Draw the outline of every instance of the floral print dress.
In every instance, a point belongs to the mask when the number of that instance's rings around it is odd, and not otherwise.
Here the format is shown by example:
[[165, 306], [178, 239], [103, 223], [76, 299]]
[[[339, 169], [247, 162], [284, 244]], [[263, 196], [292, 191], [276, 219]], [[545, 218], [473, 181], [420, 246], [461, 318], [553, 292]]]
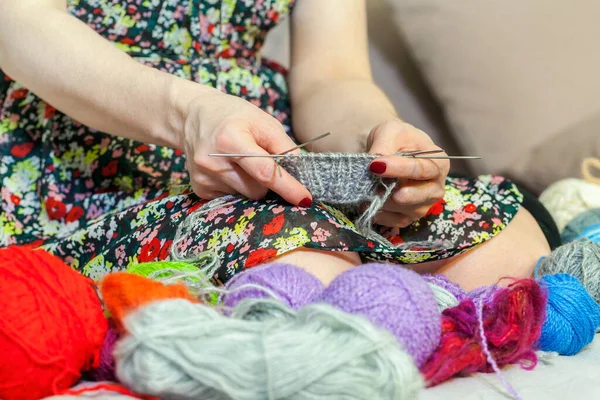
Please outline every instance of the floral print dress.
[[[96, 279], [111, 271], [124, 269], [134, 263], [168, 259], [177, 227], [204, 204], [188, 188], [183, 154], [175, 150], [116, 137], [92, 130], [58, 111], [0, 71], [0, 180], [1, 184], [0, 247], [13, 244], [41, 246], [59, 256], [86, 275]], [[299, 247], [336, 251], [356, 251], [366, 259], [402, 263], [415, 263], [440, 259], [459, 254], [489, 239], [505, 228], [520, 207], [522, 196], [514, 185], [501, 177], [486, 176], [473, 179], [448, 178], [445, 198], [432, 207], [427, 216], [404, 229], [380, 229], [392, 245], [376, 242], [361, 235], [343, 213], [325, 204], [316, 204], [310, 208], [301, 208], [287, 204], [275, 195], [261, 201], [242, 200], [215, 209], [197, 218], [189, 228], [188, 240], [179, 243], [180, 250], [189, 254], [212, 250], [220, 257], [221, 266], [214, 278], [223, 283], [242, 270]], [[268, 31], [292, 11], [294, 0], [68, 0], [68, 11], [139, 62], [169, 73], [213, 87], [248, 100], [277, 118], [291, 135], [285, 70], [260, 57], [260, 49]]]

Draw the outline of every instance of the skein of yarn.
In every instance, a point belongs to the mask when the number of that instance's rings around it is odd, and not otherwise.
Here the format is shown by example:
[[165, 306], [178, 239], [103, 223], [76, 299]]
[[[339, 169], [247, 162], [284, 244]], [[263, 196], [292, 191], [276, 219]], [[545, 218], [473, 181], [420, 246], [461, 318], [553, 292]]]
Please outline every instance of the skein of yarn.
[[[347, 314], [327, 305], [311, 304], [297, 312], [272, 299], [246, 299], [237, 304], [230, 317], [224, 316], [215, 308], [181, 299], [170, 299], [148, 302], [137, 310], [118, 303], [126, 297], [114, 289], [120, 286], [121, 291], [130, 292], [129, 282], [118, 283], [120, 276], [104, 278], [114, 280], [111, 293], [105, 293], [103, 284], [103, 296], [110, 298], [109, 308], [128, 309], [127, 313], [116, 313], [127, 334], [118, 342], [115, 352], [119, 380], [132, 390], [165, 399], [245, 400], [270, 399], [310, 400], [315, 399], [413, 399], [424, 384], [410, 356], [403, 352], [389, 333], [374, 326], [362, 317]], [[149, 295], [153, 300], [159, 296]]]
[[419, 366], [425, 361], [438, 345], [441, 332], [440, 314], [437, 302], [433, 292], [426, 281], [418, 274], [410, 270], [396, 265], [384, 264], [366, 264], [349, 270], [337, 276], [323, 292], [320, 301], [334, 306], [346, 312], [364, 316], [374, 324], [387, 330], [394, 335]]
[[203, 262], [200, 267], [188, 262], [178, 261], [165, 261], [149, 262], [131, 265], [125, 272], [141, 276], [167, 284], [176, 283], [183, 283], [193, 295], [197, 297], [201, 297], [204, 302], [211, 304], [216, 304], [219, 298], [218, 293], [205, 290], [213, 287], [208, 278], [219, 265], [217, 262], [218, 258], [209, 252], [204, 252], [200, 258]]
[[0, 321], [0, 352], [2, 359], [0, 366], [0, 397], [4, 400], [23, 400], [44, 398], [69, 388], [78, 380], [82, 372], [98, 365], [100, 352], [107, 329], [107, 322], [93, 282], [69, 267], [60, 259], [44, 251], [13, 246], [0, 249], [0, 307], [2, 314]]
[[[429, 386], [437, 385], [456, 375], [478, 372], [491, 372], [506, 365], [529, 360], [531, 369], [537, 361], [533, 346], [539, 339], [545, 314], [546, 299], [540, 284], [533, 279], [521, 279], [511, 284], [506, 288], [499, 288], [493, 291], [493, 297], [484, 303], [485, 296], [477, 298], [468, 297], [462, 300], [458, 306], [444, 310], [442, 314], [442, 332], [440, 344], [428, 360], [421, 367], [421, 371]], [[478, 317], [478, 308], [476, 302], [481, 305], [481, 318]], [[494, 366], [489, 361], [490, 359], [494, 360]]]
[[594, 242], [600, 242], [600, 208], [595, 208], [578, 215], [571, 220], [563, 230], [561, 233], [561, 238], [563, 243], [568, 243], [580, 239], [586, 238]]
[[296, 266], [289, 264], [272, 263], [251, 268], [234, 276], [226, 285], [226, 291], [222, 296], [222, 304], [228, 308], [232, 308], [245, 298], [270, 298], [274, 296], [292, 309], [297, 310], [316, 300], [324, 290], [324, 286], [315, 276]]
[[596, 302], [600, 304], [600, 243], [595, 243], [588, 240], [580, 240], [565, 244], [557, 248], [548, 256], [539, 260], [536, 270], [536, 274], [541, 276], [562, 273], [571, 275], [579, 280]]
[[546, 208], [552, 216], [556, 223], [559, 231], [562, 231], [567, 224], [576, 216], [594, 208], [600, 208], [600, 185], [580, 179], [570, 178], [556, 182], [548, 187], [540, 196], [539, 200]]
[[114, 348], [119, 337], [117, 330], [112, 326], [109, 325], [109, 327], [104, 339], [104, 343], [101, 350], [100, 360], [98, 367], [93, 370], [92, 375], [95, 381], [116, 381], [115, 370], [115, 364], [113, 354]]
[[594, 339], [597, 330], [600, 325], [600, 307], [589, 294], [579, 280], [568, 274], [545, 275], [540, 279], [547, 288], [548, 296], [546, 314], [546, 318], [539, 341], [539, 348], [544, 351], [555, 352], [568, 356], [577, 354]]

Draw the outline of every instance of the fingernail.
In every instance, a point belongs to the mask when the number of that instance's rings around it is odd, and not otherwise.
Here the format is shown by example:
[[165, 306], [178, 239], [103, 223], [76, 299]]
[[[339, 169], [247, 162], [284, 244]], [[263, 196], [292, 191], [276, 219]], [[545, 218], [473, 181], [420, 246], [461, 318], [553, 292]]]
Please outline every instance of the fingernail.
[[311, 198], [307, 197], [303, 199], [298, 203], [299, 207], [307, 208], [312, 206], [313, 202]]
[[377, 161], [375, 161], [370, 164], [369, 169], [372, 173], [379, 174], [383, 174], [386, 170], [387, 166], [385, 162]]

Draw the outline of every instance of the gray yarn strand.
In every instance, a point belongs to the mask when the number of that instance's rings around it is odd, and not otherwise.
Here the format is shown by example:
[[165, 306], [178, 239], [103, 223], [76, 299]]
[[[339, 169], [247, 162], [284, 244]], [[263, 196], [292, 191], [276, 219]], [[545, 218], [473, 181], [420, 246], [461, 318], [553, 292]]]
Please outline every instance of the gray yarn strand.
[[213, 308], [179, 299], [151, 303], [128, 315], [123, 322], [128, 333], [118, 343], [115, 350], [118, 379], [134, 391], [169, 400], [264, 400], [314, 400], [415, 399], [423, 385], [423, 380], [410, 356], [399, 347], [394, 337], [386, 331], [376, 327], [362, 317], [348, 314], [324, 304], [312, 304], [297, 312], [290, 310], [277, 301], [250, 299], [243, 300], [229, 318], [225, 317]]
[[[208, 272], [215, 271], [220, 265], [220, 261], [215, 253], [211, 252], [206, 252], [191, 255], [182, 253], [181, 248], [181, 243], [187, 239], [193, 226], [197, 224], [199, 219], [209, 212], [231, 205], [236, 204], [244, 199], [241, 195], [228, 195], [210, 201], [186, 217], [178, 227], [176, 234], [171, 247], [170, 257], [174, 261], [180, 261], [194, 263], [201, 263], [206, 266], [203, 269], [207, 276], [213, 276]], [[214, 257], [218, 258], [215, 261]]]

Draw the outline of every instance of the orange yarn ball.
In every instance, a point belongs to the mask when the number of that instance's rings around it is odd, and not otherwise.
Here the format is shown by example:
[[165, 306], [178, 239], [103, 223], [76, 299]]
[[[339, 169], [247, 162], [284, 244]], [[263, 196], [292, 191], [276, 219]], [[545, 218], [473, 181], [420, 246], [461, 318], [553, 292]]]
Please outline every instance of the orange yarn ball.
[[14, 246], [0, 249], [0, 353], [2, 360], [0, 364], [0, 400], [19, 400], [40, 399], [68, 389], [79, 379], [82, 371], [92, 368], [97, 364], [107, 327], [107, 320], [103, 314], [102, 306], [92, 281], [72, 269], [61, 260], [45, 251]]
[[123, 320], [129, 312], [135, 311], [140, 307], [155, 301], [178, 298], [186, 299], [192, 302], [199, 302], [193, 298], [186, 287], [181, 283], [169, 285], [137, 275], [125, 272], [116, 272], [107, 275], [101, 282], [101, 292], [104, 303], [111, 316], [118, 330], [124, 332]]

